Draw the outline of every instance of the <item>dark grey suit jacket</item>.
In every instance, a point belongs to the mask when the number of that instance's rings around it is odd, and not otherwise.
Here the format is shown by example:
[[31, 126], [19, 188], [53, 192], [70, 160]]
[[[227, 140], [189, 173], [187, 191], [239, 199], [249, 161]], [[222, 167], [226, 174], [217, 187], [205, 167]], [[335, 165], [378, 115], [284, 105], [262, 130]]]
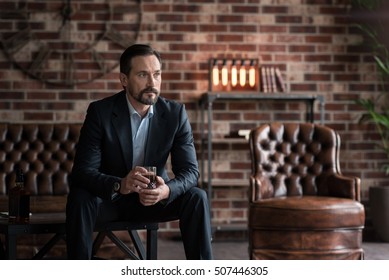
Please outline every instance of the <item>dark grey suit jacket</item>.
[[[70, 183], [71, 187], [85, 188], [95, 195], [104, 199], [111, 199], [112, 187], [115, 182], [126, 176], [132, 168], [132, 149], [131, 122], [125, 92], [122, 91], [114, 95], [98, 101], [93, 102], [89, 105], [78, 143]], [[154, 106], [154, 114], [151, 120], [145, 154], [145, 166], [156, 166], [158, 175], [162, 177], [170, 188], [170, 196], [166, 203], [170, 202], [190, 188], [197, 186], [199, 174], [192, 131], [184, 105], [159, 97], [157, 102]], [[174, 178], [169, 178], [166, 169], [166, 165], [169, 155]]]

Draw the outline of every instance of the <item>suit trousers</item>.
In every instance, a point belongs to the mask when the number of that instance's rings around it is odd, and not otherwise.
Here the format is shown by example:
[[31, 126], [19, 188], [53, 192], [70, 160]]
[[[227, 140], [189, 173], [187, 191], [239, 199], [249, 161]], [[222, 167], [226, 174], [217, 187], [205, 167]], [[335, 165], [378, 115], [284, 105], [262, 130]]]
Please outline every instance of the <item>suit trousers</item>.
[[205, 191], [197, 187], [192, 188], [169, 204], [158, 203], [152, 206], [143, 206], [139, 201], [139, 197], [137, 193], [122, 196], [117, 201], [112, 201], [104, 200], [91, 194], [86, 190], [74, 187], [70, 189], [68, 197], [66, 211], [66, 233], [67, 251], [68, 259], [92, 259], [93, 231], [96, 224], [118, 220], [150, 222], [166, 222], [178, 219], [186, 257], [188, 259], [212, 259], [211, 233], [210, 214], [208, 199]]

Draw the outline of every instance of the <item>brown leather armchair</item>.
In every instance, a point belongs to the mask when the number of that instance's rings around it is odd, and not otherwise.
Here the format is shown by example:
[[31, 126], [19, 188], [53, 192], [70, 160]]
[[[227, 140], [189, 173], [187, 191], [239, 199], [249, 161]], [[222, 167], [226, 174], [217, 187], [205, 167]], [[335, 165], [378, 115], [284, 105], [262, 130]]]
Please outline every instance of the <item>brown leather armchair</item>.
[[250, 177], [249, 212], [249, 249], [250, 259], [363, 259], [362, 235], [365, 219], [364, 207], [360, 202], [360, 178], [346, 176], [341, 175], [339, 161], [340, 137], [335, 131], [325, 126], [309, 123], [273, 123], [263, 125], [251, 131], [249, 140], [252, 165], [252, 173]]

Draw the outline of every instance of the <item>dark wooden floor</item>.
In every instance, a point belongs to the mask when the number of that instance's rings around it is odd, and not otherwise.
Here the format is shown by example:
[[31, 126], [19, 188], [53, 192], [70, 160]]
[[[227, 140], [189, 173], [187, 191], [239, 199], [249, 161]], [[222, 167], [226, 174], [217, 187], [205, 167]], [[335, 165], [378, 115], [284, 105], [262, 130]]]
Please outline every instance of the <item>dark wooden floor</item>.
[[[214, 241], [213, 246], [214, 260], [248, 260], [248, 243], [245, 241]], [[161, 239], [160, 237], [159, 241], [158, 254], [158, 259], [167, 260], [176, 260], [185, 259], [185, 256], [182, 244], [182, 242], [178, 240], [166, 239]], [[365, 260], [389, 260], [389, 243], [371, 242], [364, 242], [362, 246], [363, 246], [365, 254]]]

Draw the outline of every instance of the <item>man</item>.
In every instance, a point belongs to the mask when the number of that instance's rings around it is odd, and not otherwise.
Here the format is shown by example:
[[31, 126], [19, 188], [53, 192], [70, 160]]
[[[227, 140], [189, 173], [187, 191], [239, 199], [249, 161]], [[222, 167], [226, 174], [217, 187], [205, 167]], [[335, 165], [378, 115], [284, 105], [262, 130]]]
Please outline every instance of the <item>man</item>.
[[[67, 247], [69, 259], [91, 259], [93, 229], [95, 224], [119, 219], [133, 221], [160, 222], [179, 219], [181, 234], [187, 259], [212, 259], [210, 219], [208, 200], [204, 190], [197, 187], [199, 173], [191, 127], [183, 105], [160, 97], [161, 79], [161, 58], [159, 53], [147, 45], [135, 44], [125, 50], [120, 59], [120, 81], [124, 90], [110, 97], [93, 102], [89, 106], [81, 132], [70, 180], [70, 190], [67, 203]], [[147, 188], [149, 181], [143, 174], [146, 170], [141, 166], [157, 166], [157, 183], [155, 188]], [[169, 178], [165, 167], [170, 155], [173, 178]]]

